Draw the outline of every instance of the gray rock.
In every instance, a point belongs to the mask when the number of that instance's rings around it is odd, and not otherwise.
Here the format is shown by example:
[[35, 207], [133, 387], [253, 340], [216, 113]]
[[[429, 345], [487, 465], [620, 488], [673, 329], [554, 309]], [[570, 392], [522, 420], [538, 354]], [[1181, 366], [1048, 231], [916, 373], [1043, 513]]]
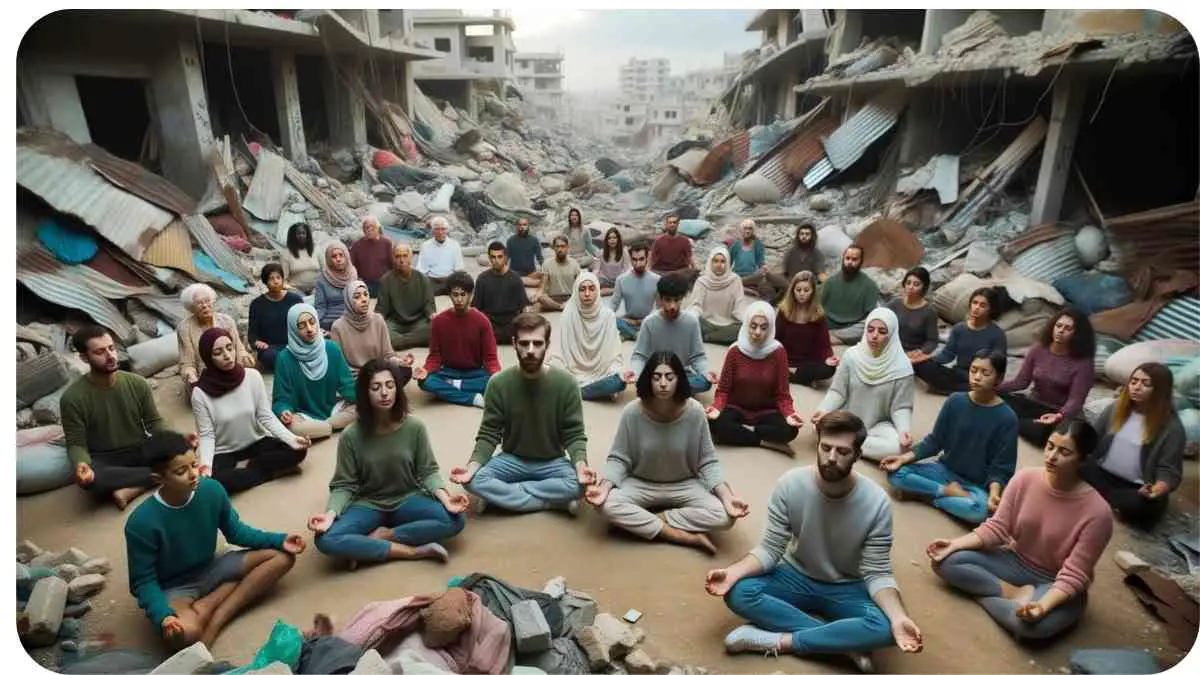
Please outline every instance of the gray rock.
[[63, 620], [63, 612], [67, 604], [68, 584], [58, 577], [46, 577], [37, 582], [27, 604], [25, 613], [29, 627], [23, 637], [24, 641], [33, 646], [46, 646], [53, 643], [56, 639]]
[[213, 662], [213, 657], [205, 645], [199, 641], [176, 653], [151, 671], [151, 675], [190, 675]]
[[523, 654], [544, 651], [550, 647], [552, 635], [545, 617], [536, 600], [529, 599], [515, 603], [511, 607], [512, 617], [512, 627], [518, 652]]
[[643, 650], [639, 649], [635, 649], [625, 656], [624, 663], [629, 673], [646, 674], [655, 673], [658, 668], [658, 663]]
[[76, 547], [72, 547], [58, 555], [56, 560], [55, 565], [69, 564], [77, 566], [81, 565], [89, 560], [90, 556], [80, 549]]
[[811, 210], [819, 212], [827, 212], [831, 210], [833, 206], [833, 203], [829, 196], [822, 194], [817, 194], [810, 197], [808, 205]]
[[53, 567], [58, 564], [60, 564], [59, 557], [60, 554], [52, 552], [42, 552], [28, 561], [28, 564], [31, 568], [36, 567]]
[[68, 563], [63, 563], [58, 565], [54, 569], [55, 575], [67, 582], [70, 582], [81, 575], [80, 567], [76, 565]]
[[97, 593], [103, 589], [107, 580], [102, 574], [87, 574], [79, 577], [70, 582], [68, 599], [73, 603], [79, 602]]
[[35, 421], [39, 424], [48, 425], [61, 423], [61, 418], [59, 404], [61, 397], [68, 387], [66, 385], [53, 393], [39, 399], [33, 404], [32, 408]]
[[112, 571], [112, 565], [108, 558], [102, 557], [96, 557], [88, 560], [80, 566], [82, 572], [86, 574], [106, 574]]
[[39, 555], [41, 555], [46, 552], [29, 539], [21, 541], [17, 546], [16, 551], [16, 558], [18, 562], [27, 564]]
[[63, 615], [69, 618], [79, 618], [91, 611], [92, 605], [90, 601], [85, 601], [77, 603], [69, 604], [65, 607]]
[[16, 420], [17, 427], [21, 429], [30, 428], [36, 425], [34, 413], [32, 408], [26, 407], [17, 411]]
[[76, 618], [63, 618], [57, 635], [59, 639], [77, 640], [82, 634], [82, 624], [80, 620]]
[[566, 591], [566, 581], [564, 576], [557, 576], [547, 581], [542, 592], [557, 600], [563, 597]]

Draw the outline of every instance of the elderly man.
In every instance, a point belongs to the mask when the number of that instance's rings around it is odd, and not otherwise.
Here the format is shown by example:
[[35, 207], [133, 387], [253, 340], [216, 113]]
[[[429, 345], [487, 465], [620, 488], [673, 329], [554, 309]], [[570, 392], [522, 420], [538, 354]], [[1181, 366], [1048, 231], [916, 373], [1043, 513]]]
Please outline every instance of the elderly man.
[[541, 243], [538, 237], [530, 232], [530, 225], [527, 218], [520, 218], [516, 223], [517, 233], [508, 238], [506, 245], [512, 268], [521, 278], [523, 283], [526, 287], [537, 288], [541, 286], [543, 279], [543, 274], [538, 268], [545, 262]]
[[357, 272], [360, 279], [366, 283], [371, 297], [377, 297], [379, 281], [392, 267], [392, 251], [393, 243], [389, 238], [382, 236], [382, 228], [374, 217], [368, 216], [362, 220], [363, 237], [353, 243], [349, 250], [351, 261]]
[[411, 246], [401, 243], [393, 248], [393, 269], [382, 276], [379, 286], [379, 294], [376, 311], [384, 317], [388, 326], [390, 340], [394, 349], [399, 350], [417, 346], [428, 346], [432, 320], [435, 310], [433, 286], [426, 276], [413, 268]]
[[449, 293], [446, 281], [453, 272], [464, 270], [464, 262], [461, 248], [458, 242], [448, 237], [449, 229], [448, 221], [443, 216], [435, 216], [430, 222], [434, 240], [427, 241], [422, 245], [416, 267], [417, 271], [426, 276], [433, 285], [435, 296]]
[[788, 286], [788, 280], [777, 274], [769, 271], [766, 262], [765, 246], [755, 235], [755, 222], [751, 219], [745, 219], [740, 223], [741, 239], [730, 243], [727, 248], [733, 270], [742, 280], [746, 292], [771, 301]]
[[651, 248], [649, 263], [650, 269], [661, 277], [670, 274], [675, 274], [685, 279], [689, 288], [700, 275], [700, 270], [693, 266], [693, 249], [691, 239], [678, 233], [680, 219], [677, 214], [669, 214], [664, 223], [664, 233], [655, 240]]

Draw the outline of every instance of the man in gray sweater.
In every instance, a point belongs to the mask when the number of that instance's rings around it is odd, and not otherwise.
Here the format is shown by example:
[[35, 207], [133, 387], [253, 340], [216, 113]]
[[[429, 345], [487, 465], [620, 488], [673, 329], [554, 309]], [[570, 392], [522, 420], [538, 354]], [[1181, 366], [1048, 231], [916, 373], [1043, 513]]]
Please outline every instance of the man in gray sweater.
[[649, 246], [642, 242], [637, 242], [629, 246], [628, 256], [631, 263], [631, 269], [618, 275], [611, 298], [612, 308], [617, 317], [616, 321], [619, 334], [626, 340], [633, 340], [637, 338], [641, 323], [654, 309], [655, 296], [659, 275], [647, 270]]
[[684, 363], [693, 394], [706, 392], [717, 382], [717, 374], [709, 370], [707, 357], [703, 345], [699, 320], [695, 314], [681, 311], [681, 304], [688, 290], [686, 280], [677, 275], [663, 275], [657, 282], [658, 310], [646, 317], [641, 326], [630, 360], [630, 369], [624, 372], [623, 379], [630, 384], [635, 383], [650, 356], [658, 351], [669, 351], [677, 354]]
[[[766, 527], [761, 544], [730, 567], [708, 571], [705, 590], [724, 599], [732, 611], [751, 622], [730, 632], [724, 641], [728, 652], [846, 654], [866, 673], [874, 670], [867, 651], [895, 644], [909, 654], [922, 650], [922, 633], [906, 612], [891, 567], [892, 522], [891, 503], [887, 493], [873, 481], [852, 471], [866, 436], [865, 424], [850, 412], [836, 411], [824, 415], [816, 425], [818, 434], [817, 465], [792, 469], [781, 477], [769, 501]], [[818, 612], [821, 620], [807, 612]]]

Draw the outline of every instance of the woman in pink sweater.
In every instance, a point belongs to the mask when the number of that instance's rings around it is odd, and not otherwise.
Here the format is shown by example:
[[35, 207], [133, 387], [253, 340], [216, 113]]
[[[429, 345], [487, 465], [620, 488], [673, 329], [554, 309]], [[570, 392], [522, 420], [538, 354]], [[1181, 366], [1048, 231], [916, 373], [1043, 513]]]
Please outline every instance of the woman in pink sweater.
[[1020, 470], [1009, 483], [996, 513], [971, 533], [953, 540], [937, 539], [926, 548], [935, 572], [951, 585], [975, 597], [992, 619], [1020, 639], [1044, 639], [1053, 637], [1076, 623], [1082, 616], [1096, 563], [1112, 536], [1113, 518], [1106, 500], [1080, 477], [1080, 469], [1097, 445], [1097, 432], [1081, 419], [1061, 423], [1050, 435], [1044, 450], [1044, 468]]
[[790, 391], [787, 353], [775, 338], [775, 312], [767, 302], [757, 301], [749, 306], [736, 343], [727, 351], [712, 406], [706, 409], [714, 442], [737, 446], [763, 446], [794, 457], [794, 451], [789, 444], [797, 435], [802, 422], [795, 410]]

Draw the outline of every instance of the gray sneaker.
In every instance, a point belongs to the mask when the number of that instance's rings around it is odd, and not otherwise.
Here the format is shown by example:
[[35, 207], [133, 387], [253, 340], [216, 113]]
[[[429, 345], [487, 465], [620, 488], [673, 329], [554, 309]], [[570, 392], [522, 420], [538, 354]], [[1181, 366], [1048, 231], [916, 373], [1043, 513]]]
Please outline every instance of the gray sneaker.
[[779, 656], [779, 648], [783, 637], [780, 633], [776, 633], [763, 630], [752, 625], [747, 624], [734, 629], [725, 637], [724, 644], [728, 653], [753, 652], [759, 652], [774, 656]]

